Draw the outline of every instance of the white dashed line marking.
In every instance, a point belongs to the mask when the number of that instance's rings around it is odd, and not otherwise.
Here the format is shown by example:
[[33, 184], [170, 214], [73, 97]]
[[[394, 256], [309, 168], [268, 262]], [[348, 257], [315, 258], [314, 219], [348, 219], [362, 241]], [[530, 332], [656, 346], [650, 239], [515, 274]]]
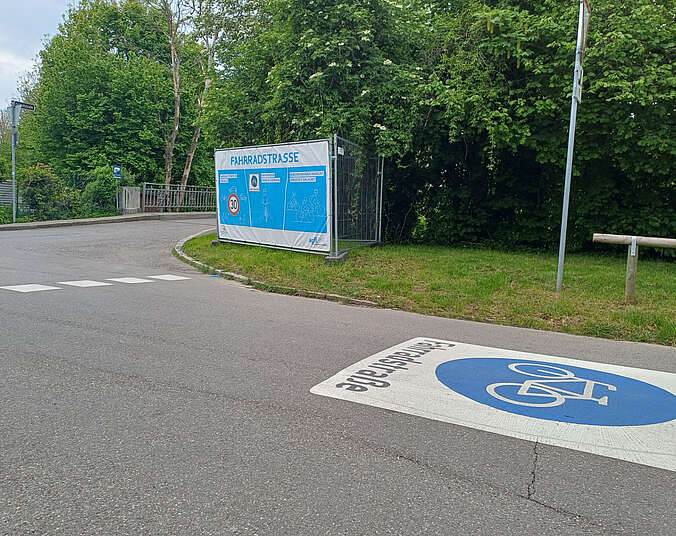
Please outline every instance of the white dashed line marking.
[[111, 281], [128, 284], [136, 284], [143, 283], [156, 282], [154, 281], [149, 279], [145, 279], [132, 277], [124, 277], [122, 278], [115, 278], [107, 279], [107, 281]]
[[166, 274], [162, 275], [148, 276], [148, 277], [153, 279], [166, 281], [170, 281], [189, 280], [190, 278], [188, 277], [180, 276], [169, 274]]
[[59, 282], [59, 284], [71, 286], [76, 287], [88, 288], [89, 287], [114, 286], [112, 283], [108, 283], [90, 280], [80, 280], [76, 281], [71, 281]]
[[27, 285], [22, 285], [6, 286], [0, 287], [0, 289], [8, 290], [18, 292], [24, 293], [44, 291], [51, 290], [63, 290], [58, 287], [36, 284], [25, 284]]
[[[104, 280], [109, 282], [85, 279], [81, 280], [63, 281], [55, 284], [72, 287], [87, 288], [109, 286], [116, 286], [112, 283], [132, 284], [149, 283], [154, 283], [160, 281], [178, 281], [192, 279], [188, 277], [171, 274], [159, 274], [161, 275], [146, 276], [149, 278], [128, 277], [112, 278]], [[21, 284], [23, 285], [0, 286], [0, 290], [5, 290], [24, 293], [36, 292], [50, 290], [64, 290], [64, 288], [40, 284]]]

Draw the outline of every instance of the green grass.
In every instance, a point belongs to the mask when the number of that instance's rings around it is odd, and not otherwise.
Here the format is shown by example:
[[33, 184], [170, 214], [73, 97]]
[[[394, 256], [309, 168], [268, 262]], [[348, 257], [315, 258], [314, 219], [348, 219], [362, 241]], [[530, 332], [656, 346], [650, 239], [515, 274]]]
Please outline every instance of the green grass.
[[625, 258], [585, 254], [571, 254], [566, 257], [565, 288], [559, 297], [554, 290], [557, 262], [555, 254], [542, 253], [505, 252], [486, 249], [456, 248], [429, 246], [389, 246], [353, 250], [347, 263], [326, 265], [322, 256], [255, 247], [227, 244], [216, 247], [210, 246], [213, 234], [189, 241], [185, 246], [186, 253], [215, 268], [235, 272], [265, 283], [272, 289], [279, 286], [324, 293], [334, 293], [375, 302], [381, 306], [434, 315], [601, 337], [654, 343], [676, 346], [676, 263], [662, 260], [639, 260], [637, 281], [637, 302], [632, 306], [624, 302]]

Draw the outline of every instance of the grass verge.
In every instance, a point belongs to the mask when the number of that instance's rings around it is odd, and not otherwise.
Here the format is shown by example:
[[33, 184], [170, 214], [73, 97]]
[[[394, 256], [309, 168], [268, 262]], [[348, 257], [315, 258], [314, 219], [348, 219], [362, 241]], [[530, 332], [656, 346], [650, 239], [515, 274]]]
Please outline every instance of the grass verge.
[[265, 283], [273, 290], [277, 287], [294, 288], [304, 291], [336, 294], [374, 302], [380, 306], [433, 315], [600, 337], [676, 346], [676, 263], [657, 260], [639, 260], [637, 281], [637, 303], [632, 305], [624, 303], [625, 258], [582, 254], [566, 256], [565, 289], [559, 297], [553, 289], [556, 278], [556, 255], [544, 253], [506, 252], [484, 249], [425, 246], [388, 246], [351, 251], [348, 263], [326, 265], [322, 256], [231, 244], [213, 247], [209, 244], [216, 236], [211, 234], [187, 242], [183, 248], [187, 254], [214, 268], [234, 272]]

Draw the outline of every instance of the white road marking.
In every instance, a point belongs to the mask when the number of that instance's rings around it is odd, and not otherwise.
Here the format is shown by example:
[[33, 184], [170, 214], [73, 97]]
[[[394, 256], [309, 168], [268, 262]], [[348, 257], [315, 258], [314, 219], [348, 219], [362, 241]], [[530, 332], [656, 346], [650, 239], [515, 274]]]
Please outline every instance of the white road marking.
[[36, 284], [26, 284], [24, 285], [4, 286], [0, 288], [1, 289], [7, 290], [24, 293], [44, 291], [51, 290], [63, 290], [58, 287]]
[[[159, 281], [173, 281], [188, 280], [192, 278], [170, 274], [162, 274], [158, 275], [148, 276], [148, 278], [126, 277], [105, 279], [107, 281], [128, 284], [153, 283]], [[0, 289], [24, 293], [35, 292], [49, 290], [64, 290], [59, 287], [37, 284], [25, 284], [23, 285], [0, 286]], [[84, 280], [77, 280], [59, 282], [56, 284], [74, 287], [86, 288], [108, 286], [114, 286], [113, 283], [86, 279]]]
[[89, 287], [113, 286], [112, 283], [108, 283], [91, 280], [79, 280], [75, 281], [69, 281], [59, 282], [58, 284], [66, 285], [76, 287], [88, 288]]
[[676, 471], [676, 374], [664, 372], [424, 338], [417, 338], [390, 348], [354, 364], [310, 389], [313, 394], [332, 397], [508, 436], [610, 457], [669, 470]]
[[111, 278], [106, 281], [111, 281], [128, 284], [134, 284], [156, 282], [152, 280], [133, 277], [125, 277], [121, 278]]

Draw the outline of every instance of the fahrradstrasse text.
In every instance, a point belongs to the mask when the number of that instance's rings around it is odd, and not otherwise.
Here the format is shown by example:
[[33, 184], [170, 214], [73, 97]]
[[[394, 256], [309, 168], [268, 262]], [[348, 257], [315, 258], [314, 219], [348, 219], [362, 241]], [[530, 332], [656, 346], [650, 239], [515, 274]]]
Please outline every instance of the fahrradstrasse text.
[[336, 388], [357, 392], [367, 392], [370, 387], [379, 388], [388, 388], [391, 384], [387, 380], [391, 375], [409, 371], [413, 367], [422, 363], [421, 359], [434, 350], [446, 350], [452, 348], [455, 344], [430, 339], [426, 339], [393, 352], [350, 374], [343, 382], [336, 384]]

